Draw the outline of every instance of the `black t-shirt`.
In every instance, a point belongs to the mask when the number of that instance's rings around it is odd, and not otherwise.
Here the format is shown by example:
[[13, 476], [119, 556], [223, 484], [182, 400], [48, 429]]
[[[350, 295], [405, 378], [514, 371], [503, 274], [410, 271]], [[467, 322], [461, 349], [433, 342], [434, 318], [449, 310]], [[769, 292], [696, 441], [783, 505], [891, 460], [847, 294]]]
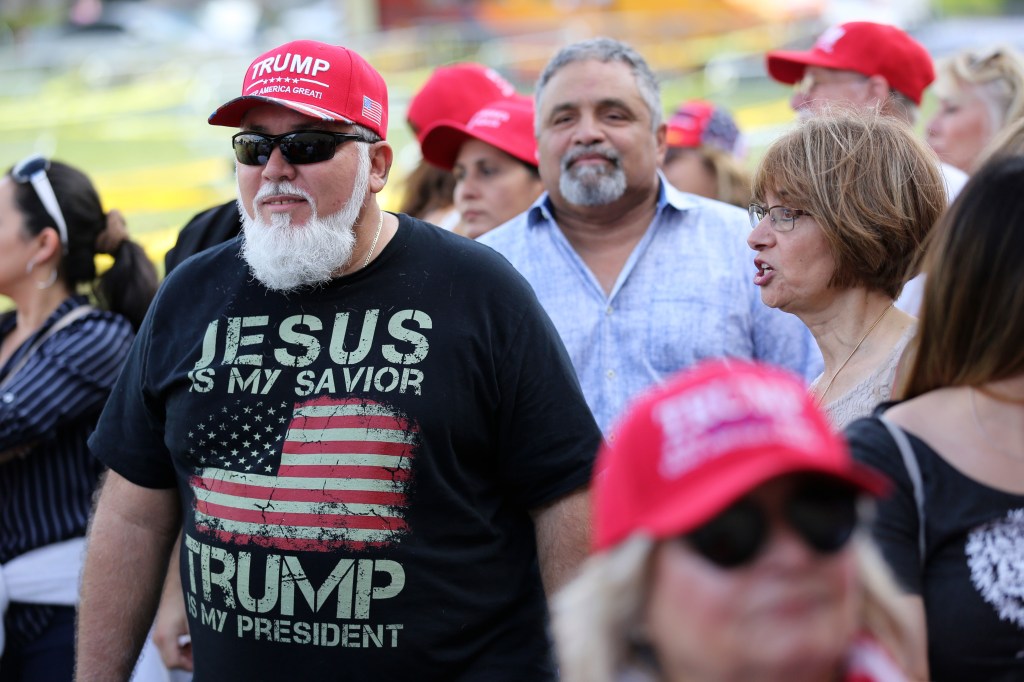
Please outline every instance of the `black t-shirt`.
[[201, 254], [173, 272], [159, 292], [90, 445], [111, 468], [142, 487], [178, 487], [185, 516], [181, 568], [198, 679], [541, 680], [554, 678], [530, 511], [587, 484], [600, 436], [556, 332], [527, 284], [506, 261], [488, 248], [402, 215], [398, 233], [371, 265], [320, 288], [286, 295], [269, 291], [251, 279], [236, 239]]
[[893, 494], [880, 501], [873, 534], [905, 590], [923, 597], [926, 614], [931, 679], [937, 682], [975, 680], [998, 681], [1024, 681], [1024, 496], [999, 491], [973, 480], [948, 463], [925, 442], [907, 431], [922, 475], [925, 513], [925, 555], [923, 566], [918, 548], [919, 521], [910, 478], [895, 442], [882, 423], [873, 418], [854, 421], [846, 430], [854, 457], [886, 474], [893, 483]]

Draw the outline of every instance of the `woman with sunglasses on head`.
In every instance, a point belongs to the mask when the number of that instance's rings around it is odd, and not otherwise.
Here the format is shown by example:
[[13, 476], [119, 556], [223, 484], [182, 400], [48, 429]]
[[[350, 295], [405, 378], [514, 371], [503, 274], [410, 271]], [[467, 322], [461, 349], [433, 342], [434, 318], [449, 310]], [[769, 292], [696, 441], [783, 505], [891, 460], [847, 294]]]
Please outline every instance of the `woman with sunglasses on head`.
[[[78, 580], [86, 525], [101, 469], [86, 444], [157, 285], [157, 273], [139, 246], [127, 239], [124, 221], [118, 211], [104, 212], [94, 186], [84, 174], [68, 165], [31, 156], [0, 178], [0, 294], [12, 300], [14, 309], [0, 318], [0, 611], [4, 613], [0, 642], [0, 681], [71, 680], [73, 661], [73, 629]], [[95, 254], [111, 253], [114, 263], [97, 281]], [[96, 306], [79, 290], [90, 287]]]
[[939, 107], [926, 126], [927, 141], [942, 160], [968, 173], [974, 172], [983, 159], [985, 146], [1005, 127], [1024, 117], [1024, 57], [1007, 45], [983, 50], [964, 50], [939, 63], [935, 88], [939, 101]]
[[1024, 571], [1024, 220], [1024, 156], [1000, 157], [979, 169], [936, 228], [925, 263], [926, 281], [919, 331], [911, 348], [913, 358], [896, 406], [881, 406], [874, 417], [853, 423], [847, 430], [854, 456], [888, 474], [894, 483], [894, 494], [880, 504], [873, 533], [909, 595], [920, 622], [927, 623], [927, 654], [931, 680], [1024, 680]]
[[858, 524], [865, 493], [877, 494], [885, 488], [884, 478], [851, 460], [843, 440], [835, 434], [799, 379], [776, 368], [743, 361], [711, 361], [692, 369], [638, 399], [615, 430], [618, 437], [599, 454], [594, 481], [594, 552], [578, 575], [555, 599], [553, 617], [563, 682], [723, 682], [727, 681], [800, 682], [905, 680], [901, 667], [917, 639], [899, 609], [898, 593], [881, 559]]
[[765, 304], [795, 314], [808, 326], [824, 358], [824, 372], [812, 382], [811, 391], [837, 428], [869, 413], [880, 402], [890, 398], [898, 364], [915, 328], [915, 318], [893, 306], [907, 278], [914, 274], [926, 236], [946, 206], [946, 190], [934, 156], [903, 122], [889, 116], [851, 111], [818, 114], [772, 144], [756, 170], [750, 214], [753, 230], [746, 241], [756, 252], [754, 281]]

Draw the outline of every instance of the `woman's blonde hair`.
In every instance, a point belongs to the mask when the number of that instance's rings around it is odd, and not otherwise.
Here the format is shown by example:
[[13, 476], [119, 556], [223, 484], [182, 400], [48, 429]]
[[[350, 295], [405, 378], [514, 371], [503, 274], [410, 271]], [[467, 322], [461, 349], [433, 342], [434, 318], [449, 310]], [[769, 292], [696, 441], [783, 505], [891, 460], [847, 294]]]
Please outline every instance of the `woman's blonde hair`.
[[759, 164], [753, 179], [753, 200], [764, 203], [769, 192], [787, 207], [808, 211], [822, 229], [836, 264], [829, 286], [838, 288], [865, 287], [896, 298], [907, 280], [917, 272], [925, 238], [946, 206], [946, 189], [937, 158], [928, 146], [917, 138], [906, 123], [873, 110], [866, 112], [834, 107], [804, 122], [772, 144]]
[[993, 132], [997, 132], [1008, 124], [1024, 117], [1024, 58], [1012, 48], [1003, 45], [982, 50], [964, 50], [938, 63], [935, 91], [940, 97], [951, 97], [965, 85], [976, 86], [989, 112]]
[[[615, 682], [628, 670], [631, 682], [657, 679], [657, 665], [640, 632], [647, 595], [651, 560], [656, 544], [652, 538], [638, 533], [611, 549], [588, 558], [578, 576], [555, 596], [553, 606], [553, 627], [560, 664], [560, 679], [564, 682]], [[865, 531], [859, 531], [852, 541], [861, 589], [860, 631], [870, 635], [883, 645], [903, 669], [908, 670], [915, 658], [915, 648], [920, 639], [916, 636], [889, 568]]]
[[993, 158], [1017, 155], [1024, 155], [1024, 116], [1004, 127], [989, 143], [979, 156], [977, 164], [979, 168]]

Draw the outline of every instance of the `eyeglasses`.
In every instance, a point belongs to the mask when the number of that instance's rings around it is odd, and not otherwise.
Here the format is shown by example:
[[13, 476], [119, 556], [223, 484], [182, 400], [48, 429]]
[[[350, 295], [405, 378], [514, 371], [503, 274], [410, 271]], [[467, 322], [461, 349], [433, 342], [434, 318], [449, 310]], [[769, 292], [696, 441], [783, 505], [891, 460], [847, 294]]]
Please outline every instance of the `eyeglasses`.
[[274, 147], [279, 147], [284, 158], [289, 164], [298, 165], [316, 163], [332, 159], [339, 145], [348, 141], [366, 141], [362, 135], [354, 133], [339, 133], [327, 131], [307, 130], [271, 136], [252, 132], [240, 132], [231, 137], [236, 160], [245, 165], [260, 166], [268, 162]]
[[752, 228], [756, 228], [767, 215], [770, 219], [771, 228], [779, 232], [787, 232], [792, 230], [797, 219], [802, 216], [812, 216], [809, 212], [779, 205], [767, 207], [752, 202], [748, 207], [748, 214]]
[[[816, 480], [798, 486], [782, 504], [781, 515], [787, 524], [806, 545], [819, 554], [828, 555], [836, 553], [847, 544], [858, 524], [857, 495], [853, 489], [838, 483]], [[719, 567], [727, 569], [737, 568], [753, 562], [761, 552], [770, 533], [769, 515], [763, 508], [748, 498], [743, 498], [696, 530], [684, 536], [685, 541], [702, 556]]]
[[30, 183], [45, 209], [56, 225], [61, 241], [63, 253], [67, 255], [69, 242], [67, 225], [47, 173], [50, 167], [50, 160], [38, 155], [33, 155], [19, 162], [11, 171], [11, 176], [14, 181], [20, 184]]
[[822, 79], [806, 70], [804, 75], [794, 86], [794, 90], [798, 93], [805, 95], [810, 95], [817, 87], [865, 82], [869, 80], [868, 76], [857, 73], [830, 73], [828, 78]]

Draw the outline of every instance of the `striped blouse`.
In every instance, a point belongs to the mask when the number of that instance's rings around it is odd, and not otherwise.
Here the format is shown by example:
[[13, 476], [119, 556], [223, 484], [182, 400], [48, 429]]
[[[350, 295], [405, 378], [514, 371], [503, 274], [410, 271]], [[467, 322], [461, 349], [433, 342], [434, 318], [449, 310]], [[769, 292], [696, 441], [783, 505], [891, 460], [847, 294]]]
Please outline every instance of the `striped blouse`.
[[[77, 319], [48, 338], [0, 390], [0, 453], [31, 444], [26, 454], [0, 463], [0, 564], [30, 550], [84, 535], [101, 466], [90, 454], [86, 443], [127, 355], [133, 336], [129, 322], [117, 314], [96, 310]], [[86, 302], [85, 296], [66, 299], [34, 335], [24, 342], [0, 369], [0, 381], [4, 381], [39, 335], [43, 334], [67, 312]], [[12, 312], [0, 319], [0, 339], [14, 330], [15, 317]]]

